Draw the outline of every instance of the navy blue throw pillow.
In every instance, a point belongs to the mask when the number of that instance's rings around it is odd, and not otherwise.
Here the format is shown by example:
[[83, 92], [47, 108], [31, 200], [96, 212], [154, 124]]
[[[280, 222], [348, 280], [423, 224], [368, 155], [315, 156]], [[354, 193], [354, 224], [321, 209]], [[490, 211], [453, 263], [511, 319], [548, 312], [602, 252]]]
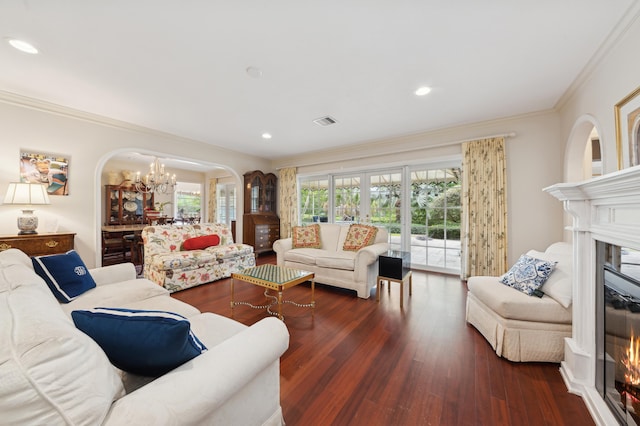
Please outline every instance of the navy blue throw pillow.
[[183, 364], [207, 350], [203, 343], [192, 333], [188, 319], [178, 314], [170, 312], [113, 308], [95, 308], [87, 310], [74, 310], [71, 314], [76, 327], [95, 340], [115, 366], [127, 372], [145, 376], [159, 376]]
[[60, 302], [67, 303], [71, 301], [80, 295], [96, 286], [96, 284], [82, 260], [75, 250], [70, 250], [67, 253], [32, 257], [32, 262], [35, 271], [47, 284], [56, 297]]

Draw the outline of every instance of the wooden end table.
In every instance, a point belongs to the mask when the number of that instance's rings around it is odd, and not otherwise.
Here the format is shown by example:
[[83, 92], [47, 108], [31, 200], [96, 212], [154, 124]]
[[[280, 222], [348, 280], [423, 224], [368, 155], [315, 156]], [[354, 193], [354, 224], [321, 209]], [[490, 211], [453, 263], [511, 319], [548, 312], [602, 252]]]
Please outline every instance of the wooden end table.
[[412, 274], [410, 269], [411, 259], [411, 252], [395, 250], [389, 250], [388, 252], [379, 256], [379, 270], [377, 278], [377, 287], [376, 296], [377, 302], [380, 302], [380, 292], [382, 280], [389, 282], [388, 291], [390, 293], [391, 282], [398, 282], [400, 285], [400, 307], [403, 309], [405, 281], [409, 283], [409, 294], [411, 297], [412, 291]]

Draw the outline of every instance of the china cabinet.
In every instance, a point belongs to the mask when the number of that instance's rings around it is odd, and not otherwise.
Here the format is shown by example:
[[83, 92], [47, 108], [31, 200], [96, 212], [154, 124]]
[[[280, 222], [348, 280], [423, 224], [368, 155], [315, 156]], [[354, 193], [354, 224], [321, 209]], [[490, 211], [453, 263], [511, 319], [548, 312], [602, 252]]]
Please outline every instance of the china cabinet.
[[243, 228], [243, 242], [253, 246], [256, 254], [272, 250], [273, 243], [280, 237], [280, 223], [277, 213], [277, 177], [272, 173], [265, 174], [260, 171], [254, 171], [244, 174], [244, 205]]
[[105, 225], [120, 225], [138, 223], [143, 223], [144, 219], [144, 208], [153, 209], [154, 205], [154, 193], [149, 194], [137, 192], [134, 187], [118, 185], [105, 185]]

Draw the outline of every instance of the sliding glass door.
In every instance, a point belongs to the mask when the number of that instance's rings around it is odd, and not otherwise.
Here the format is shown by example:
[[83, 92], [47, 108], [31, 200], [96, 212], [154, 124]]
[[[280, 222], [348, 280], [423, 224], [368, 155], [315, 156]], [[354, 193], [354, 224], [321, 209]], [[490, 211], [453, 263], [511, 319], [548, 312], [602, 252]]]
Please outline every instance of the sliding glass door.
[[299, 178], [300, 198], [300, 223], [306, 223], [327, 221], [333, 223], [369, 223], [387, 228], [390, 236], [389, 241], [392, 249], [411, 251], [413, 268], [453, 273], [460, 273], [460, 167], [406, 167], [382, 171], [305, 177]]
[[444, 168], [438, 169], [420, 168], [411, 170], [411, 193], [410, 198], [411, 214], [410, 247], [413, 264], [425, 266], [430, 269], [460, 271], [460, 193], [461, 185], [459, 168]]
[[362, 221], [360, 200], [361, 200], [361, 175], [352, 175], [350, 176], [338, 176], [334, 177], [334, 195], [333, 199], [334, 211], [334, 223], [358, 223]]
[[402, 212], [401, 208], [402, 186], [402, 170], [376, 174], [368, 174], [369, 189], [369, 203], [368, 222], [374, 225], [384, 227], [389, 231], [391, 249], [400, 250], [402, 246], [401, 241]]

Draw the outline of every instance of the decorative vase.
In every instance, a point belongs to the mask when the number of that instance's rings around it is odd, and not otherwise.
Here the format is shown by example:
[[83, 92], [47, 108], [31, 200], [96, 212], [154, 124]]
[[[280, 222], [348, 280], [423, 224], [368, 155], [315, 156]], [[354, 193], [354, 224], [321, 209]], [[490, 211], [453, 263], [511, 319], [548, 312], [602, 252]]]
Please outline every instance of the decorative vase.
[[23, 215], [17, 218], [17, 225], [20, 232], [17, 234], [22, 235], [37, 234], [36, 230], [38, 225], [38, 218], [33, 214], [34, 210], [28, 209], [23, 209], [22, 211]]

